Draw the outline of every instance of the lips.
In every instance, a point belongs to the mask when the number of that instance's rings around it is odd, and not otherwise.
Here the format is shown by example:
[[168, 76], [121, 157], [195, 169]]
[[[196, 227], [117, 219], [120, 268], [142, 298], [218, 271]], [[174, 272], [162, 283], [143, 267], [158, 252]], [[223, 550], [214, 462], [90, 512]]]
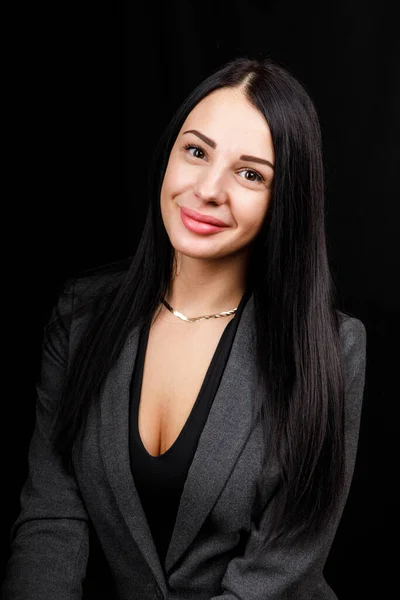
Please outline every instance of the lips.
[[193, 210], [186, 208], [180, 207], [182, 212], [189, 217], [197, 221], [223, 227], [227, 227], [227, 224], [220, 220], [213, 217], [207, 215], [203, 215]]

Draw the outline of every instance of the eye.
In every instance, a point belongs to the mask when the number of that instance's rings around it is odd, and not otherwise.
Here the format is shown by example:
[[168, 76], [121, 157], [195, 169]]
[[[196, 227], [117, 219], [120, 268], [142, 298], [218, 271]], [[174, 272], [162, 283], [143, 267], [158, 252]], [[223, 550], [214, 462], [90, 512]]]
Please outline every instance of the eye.
[[201, 159], [205, 157], [205, 153], [201, 147], [196, 145], [190, 144], [184, 145], [184, 149], [187, 150], [192, 157]]
[[239, 174], [244, 173], [248, 175], [243, 178], [250, 182], [261, 183], [265, 181], [261, 174], [254, 170], [246, 169], [242, 169], [244, 170], [239, 171]]
[[[252, 169], [241, 169], [238, 173], [247, 181], [254, 183], [265, 183], [265, 180], [262, 175], [258, 172]], [[184, 145], [184, 149], [194, 158], [202, 160], [206, 157], [206, 153], [200, 146], [193, 144], [188, 144]], [[245, 176], [241, 175], [245, 172]]]

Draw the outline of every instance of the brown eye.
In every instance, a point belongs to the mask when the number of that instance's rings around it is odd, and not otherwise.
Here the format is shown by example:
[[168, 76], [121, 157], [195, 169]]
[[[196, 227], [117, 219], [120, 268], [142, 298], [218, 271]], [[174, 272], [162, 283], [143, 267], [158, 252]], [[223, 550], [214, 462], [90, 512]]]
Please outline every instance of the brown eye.
[[185, 148], [189, 153], [189, 154], [195, 158], [199, 158], [200, 159], [204, 158], [205, 154], [203, 150], [198, 146], [197, 146], [189, 144], [185, 146]]
[[256, 183], [260, 182], [264, 182], [264, 178], [257, 172], [252, 170], [246, 169], [241, 170], [238, 174], [245, 173], [244, 179], [245, 179], [250, 182], [254, 182]]

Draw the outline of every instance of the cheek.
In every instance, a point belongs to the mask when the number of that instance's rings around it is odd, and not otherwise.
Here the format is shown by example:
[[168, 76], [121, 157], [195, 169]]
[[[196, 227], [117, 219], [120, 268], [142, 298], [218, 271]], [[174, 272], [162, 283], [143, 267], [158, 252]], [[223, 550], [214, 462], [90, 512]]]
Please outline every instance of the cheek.
[[160, 194], [160, 198], [161, 208], [165, 210], [168, 205], [170, 201], [171, 195], [173, 198], [174, 192], [174, 180], [171, 175], [171, 171], [167, 169], [163, 181]]
[[170, 197], [174, 197], [185, 191], [192, 182], [193, 176], [187, 166], [175, 161], [170, 161], [166, 170], [162, 187], [161, 193], [165, 198]]
[[254, 202], [249, 202], [246, 206], [242, 206], [240, 211], [237, 215], [238, 224], [242, 231], [251, 234], [256, 234], [261, 228], [268, 209], [269, 201], [269, 196], [260, 201]]

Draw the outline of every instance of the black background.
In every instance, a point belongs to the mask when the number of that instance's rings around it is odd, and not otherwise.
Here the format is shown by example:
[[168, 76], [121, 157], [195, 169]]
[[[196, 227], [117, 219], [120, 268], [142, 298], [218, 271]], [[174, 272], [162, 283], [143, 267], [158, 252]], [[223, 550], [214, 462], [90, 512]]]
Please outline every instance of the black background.
[[9, 530], [18, 513], [20, 488], [27, 474], [27, 451], [33, 426], [36, 379], [39, 371], [43, 328], [64, 280], [87, 268], [133, 254], [139, 239], [147, 205], [147, 167], [154, 145], [179, 103], [204, 76], [233, 56], [272, 57], [284, 64], [305, 84], [318, 109], [323, 134], [326, 169], [328, 242], [331, 266], [345, 309], [364, 322], [368, 335], [366, 388], [356, 469], [349, 498], [324, 572], [340, 600], [370, 597], [388, 599], [397, 587], [393, 545], [395, 515], [398, 510], [396, 440], [398, 431], [399, 249], [398, 173], [399, 169], [399, 38], [391, 2], [284, 2], [184, 2], [111, 3], [97, 2], [14, 5], [8, 21], [9, 42], [6, 55], [4, 124], [6, 130], [3, 197], [3, 291], [6, 339], [3, 376], [2, 467], [3, 531], [0, 543], [7, 559]]

